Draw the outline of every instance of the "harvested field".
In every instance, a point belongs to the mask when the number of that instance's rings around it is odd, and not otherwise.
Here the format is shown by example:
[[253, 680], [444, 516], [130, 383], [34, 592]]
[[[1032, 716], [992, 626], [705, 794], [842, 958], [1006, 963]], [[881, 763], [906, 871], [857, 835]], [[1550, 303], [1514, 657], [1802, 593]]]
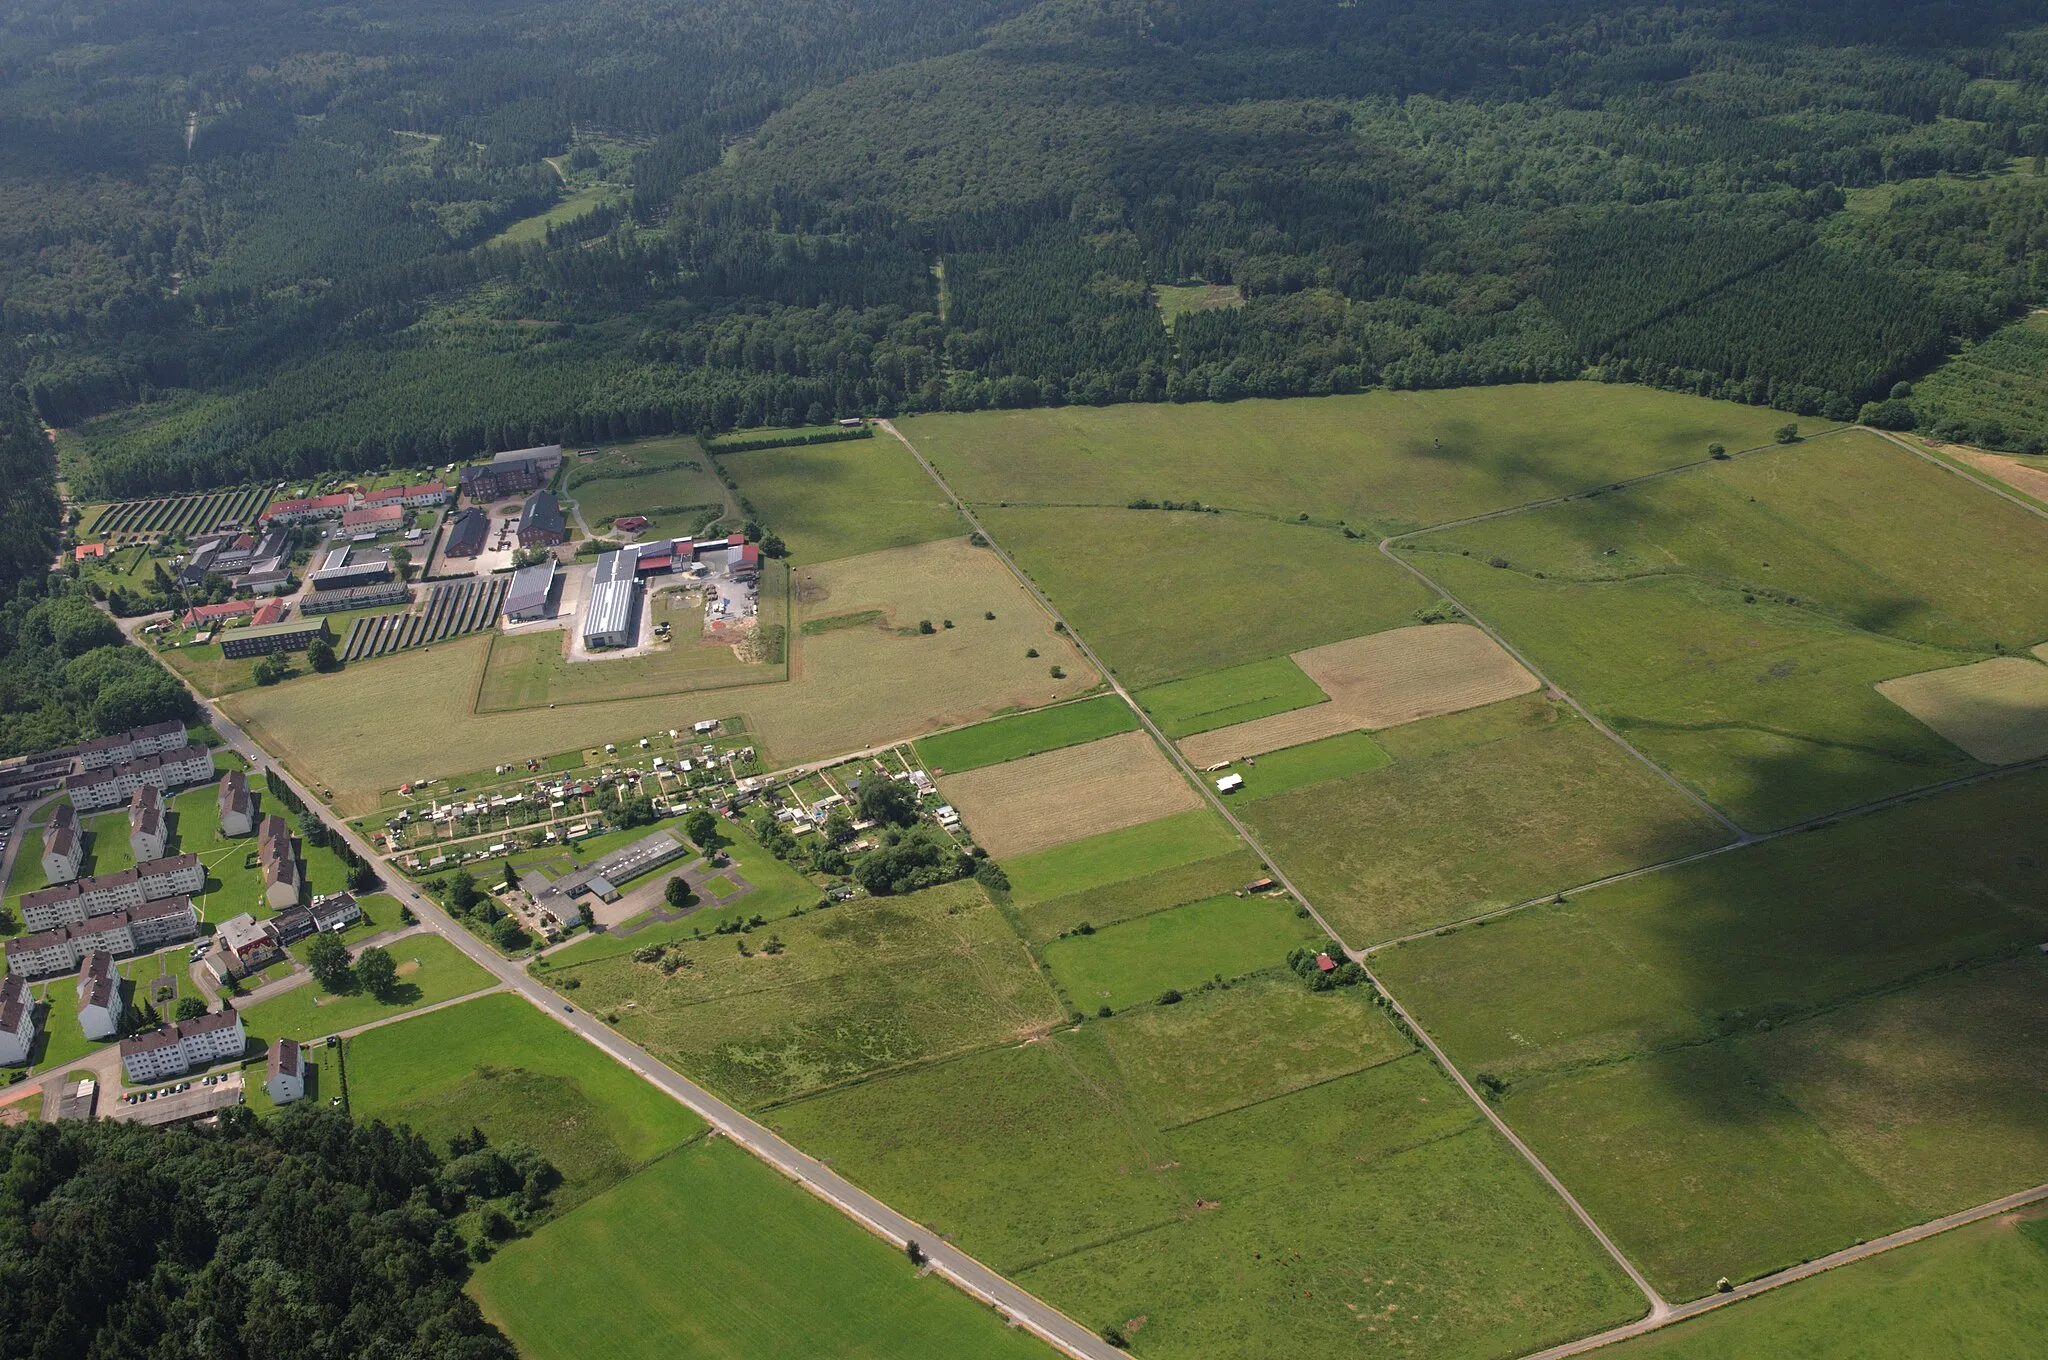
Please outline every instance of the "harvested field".
[[1294, 653], [1292, 659], [1330, 698], [1330, 702], [1203, 733], [1182, 743], [1182, 750], [1198, 765], [1286, 748], [1360, 729], [1376, 730], [1468, 709], [1534, 691], [1540, 682], [1482, 631], [1468, 624], [1413, 625]]
[[2038, 460], [2030, 463], [2019, 458], [1952, 446], [1943, 451], [1950, 456], [2037, 500], [2048, 501], [2048, 466], [2041, 466]]
[[1145, 734], [1129, 733], [941, 779], [939, 787], [989, 853], [999, 859], [1150, 821], [1199, 806], [1199, 799]]
[[2048, 666], [2020, 657], [2001, 657], [1972, 664], [1918, 673], [1880, 682], [1878, 692], [1975, 758], [1988, 764], [2008, 764], [2048, 755]]

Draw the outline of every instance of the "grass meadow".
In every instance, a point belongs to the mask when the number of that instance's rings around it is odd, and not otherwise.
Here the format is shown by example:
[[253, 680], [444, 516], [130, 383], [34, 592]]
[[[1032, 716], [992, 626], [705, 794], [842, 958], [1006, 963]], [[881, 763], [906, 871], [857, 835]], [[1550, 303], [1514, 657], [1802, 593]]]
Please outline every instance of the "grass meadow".
[[871, 439], [750, 451], [721, 456], [718, 464], [733, 478], [764, 531], [782, 536], [796, 562], [808, 564], [958, 536], [967, 528], [942, 491], [897, 439], [879, 434]]
[[1605, 1350], [1615, 1360], [1772, 1360], [1795, 1355], [1805, 1360], [1916, 1360], [1937, 1355], [1953, 1360], [2002, 1360], [2034, 1350], [2048, 1327], [2048, 1213], [2039, 1207], [1987, 1220], [1826, 1273]]
[[1084, 924], [1103, 926], [1240, 889], [1267, 874], [1264, 863], [1248, 848], [1237, 848], [1164, 868], [1136, 872], [1133, 876], [1021, 903], [1015, 908], [1026, 938], [1042, 943]]
[[924, 415], [898, 423], [962, 497], [976, 503], [1124, 506], [1136, 498], [1193, 500], [1230, 509], [1350, 524], [1373, 537], [1593, 487], [1702, 459], [1712, 441], [1738, 450], [1768, 443], [1782, 413], [1630, 386], [1558, 383], [1299, 399]]
[[[716, 706], [743, 717], [771, 767], [872, 747], [978, 721], [1004, 710], [1042, 705], [1087, 693], [1100, 679], [995, 558], [963, 537], [802, 568], [795, 574], [796, 620], [877, 608], [913, 630], [849, 629], [808, 637], [792, 631], [791, 681], [734, 690]], [[674, 695], [481, 714], [471, 706], [491, 643], [480, 635], [409, 652], [371, 666], [231, 696], [223, 703], [232, 718], [304, 778], [334, 791], [337, 810], [352, 816], [378, 808], [382, 792], [408, 780], [441, 777], [627, 740], [678, 725]], [[960, 626], [922, 637], [913, 631], [919, 618], [952, 618]], [[1055, 663], [1066, 672], [1059, 680], [1048, 675]]]
[[1381, 731], [1374, 739], [1392, 759], [1387, 766], [1245, 802], [1237, 813], [1349, 944], [1359, 947], [1726, 842], [1725, 830], [1568, 709], [1539, 695]]
[[1248, 802], [1384, 768], [1392, 761], [1384, 746], [1362, 731], [1340, 735], [1261, 755], [1254, 762], [1241, 762], [1233, 769], [1245, 783], [1231, 796], [1233, 802]]
[[602, 449], [595, 460], [573, 460], [564, 494], [574, 500], [591, 531], [605, 533], [605, 522], [622, 515], [644, 515], [651, 522], [635, 538], [694, 535], [728, 506], [729, 496], [694, 437], [646, 439]]
[[957, 773], [1137, 730], [1138, 719], [1118, 696], [1107, 694], [1097, 698], [995, 719], [975, 726], [920, 739], [914, 746], [919, 759], [932, 770]]
[[264, 1038], [288, 1037], [309, 1040], [490, 987], [494, 979], [444, 938], [420, 932], [387, 946], [398, 967], [398, 983], [389, 997], [381, 998], [359, 991], [331, 994], [311, 980], [243, 1010], [244, 1023], [252, 1034]]
[[2048, 778], [2036, 773], [1967, 788], [1598, 890], [1576, 900], [1399, 946], [1376, 957], [1379, 973], [1463, 1069], [1507, 1084], [1503, 1111], [1660, 1286], [1675, 1297], [1705, 1293], [1719, 1276], [1747, 1277], [2048, 1178], [2048, 1079], [2037, 1062], [2048, 961], [2032, 949], [2048, 931], [2048, 883], [2036, 849]]
[[[1346, 539], [1326, 526], [1289, 523], [1265, 516], [1129, 510], [1119, 507], [1012, 507], [980, 510], [987, 528], [1126, 684], [1138, 689], [1416, 622], [1416, 612], [1435, 603], [1435, 595], [1375, 550], [1371, 540]], [[1244, 701], [1251, 706], [1267, 686], [1261, 685]]]
[[[548, 981], [559, 989], [573, 981], [575, 1002], [738, 1105], [758, 1107], [881, 1070], [1041, 1032], [1062, 1015], [1050, 987], [1005, 919], [972, 881], [965, 881], [900, 898], [868, 899], [771, 923], [746, 935], [671, 938], [669, 959], [642, 962], [627, 954], [548, 970]], [[780, 941], [780, 952], [767, 952], [770, 936]]]
[[767, 1360], [799, 1355], [902, 1360], [970, 1355], [1001, 1360], [1049, 1356], [1050, 1349], [937, 1277], [921, 1275], [901, 1254], [727, 1141], [715, 1138], [680, 1149], [609, 1193], [502, 1249], [474, 1275], [469, 1288], [487, 1314], [534, 1360], [577, 1360], [594, 1354], [624, 1360], [685, 1355]]
[[1223, 820], [1207, 808], [1200, 808], [1083, 839], [1033, 854], [1015, 857], [1005, 863], [1014, 898], [1021, 902], [1048, 901], [1241, 850], [1243, 844]]
[[1980, 769], [1977, 762], [1874, 692], [1881, 680], [2027, 648], [2048, 635], [2048, 523], [1872, 435], [1856, 432], [1694, 470], [1644, 486], [1409, 540], [1402, 550], [1643, 749], [1752, 829], [1768, 829]]
[[1134, 697], [1170, 739], [1179, 738], [1324, 702], [1328, 698], [1289, 656], [1281, 655], [1167, 682], [1138, 692]]
[[1299, 917], [1292, 900], [1224, 895], [1178, 906], [1047, 943], [1041, 950], [1047, 966], [1078, 1008], [1091, 1013], [1104, 1004], [1118, 1010], [1152, 1002], [1170, 989], [1190, 991], [1211, 980], [1228, 980], [1279, 966], [1292, 949], [1325, 939], [1311, 921]]

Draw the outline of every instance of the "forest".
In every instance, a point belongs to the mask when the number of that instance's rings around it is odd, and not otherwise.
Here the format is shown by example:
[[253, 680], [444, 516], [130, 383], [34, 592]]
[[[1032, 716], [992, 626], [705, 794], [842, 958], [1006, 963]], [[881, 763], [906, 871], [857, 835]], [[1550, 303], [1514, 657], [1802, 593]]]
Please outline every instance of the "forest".
[[[37, 419], [72, 432], [64, 471], [77, 494], [127, 495], [470, 455], [509, 445], [805, 423], [858, 413], [1286, 395], [1596, 377], [1847, 419], [1999, 329], [2048, 292], [2048, 1], [1728, 0], [1677, 8], [1571, 0], [1369, 0], [1330, 6], [1263, 0], [761, 0], [368, 4], [337, 11], [225, 0], [27, 0], [0, 15], [0, 342]], [[1234, 289], [1234, 305], [1164, 319], [1154, 289], [1195, 280]]]
[[461, 1215], [481, 1205], [517, 1230], [494, 1196], [523, 1214], [527, 1203], [543, 1203], [553, 1169], [526, 1149], [487, 1147], [479, 1134], [445, 1157], [410, 1129], [352, 1123], [346, 1114], [307, 1103], [260, 1121], [246, 1109], [230, 1109], [213, 1132], [103, 1120], [0, 1126], [0, 1353], [23, 1360], [142, 1357], [429, 1356], [451, 1360], [512, 1360], [516, 1352], [462, 1291], [474, 1250], [457, 1226]]

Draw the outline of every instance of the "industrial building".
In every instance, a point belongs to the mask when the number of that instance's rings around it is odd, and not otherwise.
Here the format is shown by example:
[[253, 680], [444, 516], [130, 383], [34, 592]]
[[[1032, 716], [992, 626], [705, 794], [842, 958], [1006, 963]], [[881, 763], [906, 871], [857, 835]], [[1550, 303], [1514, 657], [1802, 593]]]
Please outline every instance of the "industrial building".
[[547, 617], [550, 612], [550, 602], [557, 575], [557, 564], [552, 557], [543, 562], [514, 572], [504, 610], [507, 620], [514, 623], [528, 622]]
[[584, 646], [589, 649], [629, 647], [637, 635], [639, 588], [636, 573], [638, 553], [632, 548], [600, 554], [585, 605], [582, 625]]
[[389, 580], [393, 576], [388, 549], [357, 549], [347, 544], [330, 550], [319, 569], [309, 573], [306, 579], [314, 591], [319, 592], [359, 587]]
[[410, 588], [404, 582], [393, 580], [388, 582], [334, 590], [306, 595], [300, 602], [301, 615], [315, 615], [357, 610], [387, 605], [409, 603], [411, 596]]

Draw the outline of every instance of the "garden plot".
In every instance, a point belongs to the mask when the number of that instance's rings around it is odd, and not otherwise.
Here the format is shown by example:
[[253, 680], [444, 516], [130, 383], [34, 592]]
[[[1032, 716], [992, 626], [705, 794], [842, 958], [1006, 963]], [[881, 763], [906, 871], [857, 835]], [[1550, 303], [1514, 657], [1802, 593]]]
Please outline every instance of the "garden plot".
[[2009, 764], [2048, 755], [2048, 667], [2023, 657], [2000, 657], [1968, 665], [1918, 673], [1879, 683], [1877, 691], [1976, 759], [1992, 765]]
[[1468, 624], [1437, 624], [1393, 629], [1295, 653], [1292, 659], [1329, 697], [1329, 702], [1210, 731], [1184, 741], [1181, 747], [1191, 760], [1200, 765], [1282, 749], [1361, 729], [1375, 730], [1460, 711], [1532, 692], [1539, 681], [1482, 631]]
[[940, 788], [982, 845], [996, 858], [1025, 853], [1146, 822], [1199, 806], [1198, 796], [1144, 733], [1128, 733], [941, 779]]

